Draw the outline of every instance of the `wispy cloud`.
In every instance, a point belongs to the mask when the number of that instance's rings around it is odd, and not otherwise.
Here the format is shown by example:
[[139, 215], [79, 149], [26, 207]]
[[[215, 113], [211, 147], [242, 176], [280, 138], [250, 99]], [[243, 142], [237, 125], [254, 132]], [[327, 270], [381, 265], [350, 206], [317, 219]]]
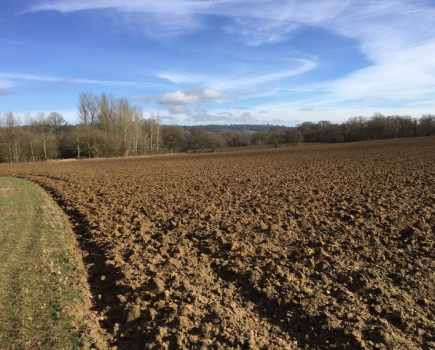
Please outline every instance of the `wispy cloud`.
[[[249, 89], [257, 88], [267, 83], [275, 82], [309, 72], [315, 68], [317, 64], [314, 60], [290, 58], [285, 64], [287, 69], [279, 71], [271, 72], [264, 74], [260, 74], [251, 71], [241, 76], [239, 72], [234, 72], [225, 77], [213, 75], [182, 74], [184, 75], [173, 73], [164, 73], [158, 74], [158, 77], [165, 79], [175, 84], [184, 84], [207, 85], [220, 90]], [[269, 64], [274, 64], [270, 62]]]
[[435, 18], [435, 10], [407, 0], [399, 1], [378, 1], [355, 5], [352, 12], [347, 11], [333, 21], [322, 23], [323, 27], [342, 36], [355, 39], [359, 49], [371, 63], [369, 66], [352, 72], [341, 78], [317, 84], [317, 88], [323, 89], [325, 93], [320, 99], [317, 95], [310, 103], [319, 106], [334, 105], [338, 106], [352, 101], [360, 101], [369, 106], [385, 106], [390, 105], [403, 106], [417, 99], [421, 100], [432, 99], [435, 93], [435, 61], [432, 56], [435, 51], [435, 33], [431, 28]]
[[[358, 0], [308, 0], [304, 1], [294, 0], [283, 1], [279, 0], [258, 1], [254, 0], [217, 0], [213, 1], [163, 0], [157, 2], [130, 0], [54, 0], [50, 1], [42, 1], [30, 7], [27, 11], [55, 11], [66, 13], [88, 10], [113, 10], [121, 13], [134, 14], [142, 14], [140, 18], [126, 16], [124, 20], [137, 20], [148, 24], [166, 17], [165, 24], [172, 20], [171, 31], [181, 32], [183, 28], [200, 27], [206, 25], [203, 16], [220, 16], [230, 20], [221, 25], [224, 30], [257, 44], [285, 41], [299, 30], [308, 27], [318, 27], [333, 31], [341, 35], [359, 40], [361, 49], [367, 53], [378, 51], [385, 51], [401, 45], [424, 41], [428, 37], [433, 38], [433, 29], [431, 25], [435, 17], [435, 10], [424, 6], [424, 2], [417, 2], [409, 0], [383, 0], [362, 2]], [[180, 30], [173, 30], [178, 26]], [[386, 36], [391, 40], [384, 40]]]
[[77, 0], [73, 1], [59, 0], [53, 1], [43, 1], [36, 5], [30, 7], [27, 12], [55, 11], [63, 13], [70, 13], [82, 11], [106, 11], [101, 13], [102, 15], [108, 11], [115, 11], [120, 19], [129, 26], [130, 24], [135, 30], [135, 32], [140, 31], [154, 38], [164, 38], [174, 36], [204, 27], [204, 22], [200, 14], [202, 14], [201, 8], [206, 8], [210, 6], [201, 5], [201, 1], [186, 1], [164, 0], [155, 2], [151, 1], [123, 0], [118, 1], [114, 0]]
[[71, 80], [69, 79], [61, 79], [59, 80], [49, 84], [49, 86], [45, 86], [43, 87], [36, 85], [29, 86], [31, 90], [37, 92], [56, 92], [61, 90], [71, 84]]
[[[239, 37], [247, 43], [258, 45], [265, 43], [273, 43], [288, 40], [298, 31], [308, 27], [317, 27], [332, 31], [342, 36], [358, 40], [362, 51], [370, 56], [387, 54], [389, 50], [395, 51], [400, 47], [422, 42], [429, 38], [433, 39], [433, 21], [435, 17], [435, 10], [424, 6], [424, 2], [418, 2], [407, 0], [381, 0], [377, 1], [339, 0], [326, 1], [322, 0], [290, 0], [286, 1], [278, 0], [257, 1], [253, 0], [217, 0], [213, 1], [163, 0], [157, 2], [130, 0], [50, 0], [46, 0], [30, 7], [27, 11], [55, 11], [66, 13], [89, 10], [111, 10], [129, 15], [123, 19], [153, 26], [162, 23], [160, 29], [164, 31], [166, 27], [175, 34], [183, 33], [183, 29], [201, 28], [212, 24], [206, 20], [208, 16], [219, 17], [228, 19], [221, 24], [223, 30]], [[157, 35], [156, 31], [152, 31], [151, 35]]]
[[0, 76], [0, 89], [8, 89], [14, 86], [14, 83], [9, 79], [5, 79]]
[[430, 54], [435, 51], [435, 41], [430, 43], [400, 51], [390, 57], [381, 58], [373, 65], [356, 71], [336, 80], [322, 82], [304, 87], [308, 90], [317, 91], [322, 93], [301, 102], [312, 106], [337, 105], [356, 100], [368, 105], [381, 105], [386, 104], [405, 105], [416, 100], [432, 100], [435, 95], [435, 62]]
[[[158, 77], [165, 80], [169, 81], [174, 84], [191, 84], [195, 85], [210, 81], [211, 76], [195, 74], [196, 73], [188, 74], [184, 74], [165, 72], [167, 73], [158, 73], [157, 76]], [[212, 79], [217, 79], [214, 75]]]
[[[315, 28], [326, 31], [342, 38], [351, 39], [355, 48], [364, 56], [366, 65], [339, 77], [335, 76], [313, 83], [300, 81], [298, 86], [290, 78], [299, 77], [322, 66], [321, 57], [312, 57], [308, 53], [292, 54], [278, 62], [269, 56], [257, 65], [253, 64], [245, 70], [230, 69], [210, 75], [214, 70], [195, 67], [160, 71], [156, 76], [169, 82], [155, 83], [127, 81], [99, 80], [79, 78], [69, 79], [70, 83], [158, 90], [164, 92], [153, 99], [172, 114], [196, 116], [200, 118], [219, 117], [215, 112], [188, 111], [195, 104], [224, 100], [230, 96], [236, 97], [236, 90], [248, 91], [252, 101], [252, 96], [276, 96], [275, 100], [263, 107], [277, 118], [282, 115], [293, 120], [298, 112], [311, 117], [320, 112], [330, 111], [331, 115], [351, 112], [350, 104], [356, 109], [369, 112], [374, 110], [389, 111], [390, 106], [403, 107], [404, 111], [409, 106], [432, 106], [435, 93], [435, 34], [433, 27], [435, 20], [435, 9], [431, 1], [399, 0], [362, 1], [358, 0], [287, 0], [214, 0], [162, 0], [157, 2], [132, 0], [44, 0], [29, 8], [30, 12], [55, 11], [66, 14], [81, 11], [94, 11], [100, 14], [115, 13], [125, 25], [133, 27], [158, 40], [160, 36], [173, 37], [199, 30], [211, 28], [238, 40], [243, 48], [273, 49], [277, 43], [283, 42], [289, 47], [294, 44], [294, 39], [308, 28]], [[0, 73], [0, 89], [11, 89], [15, 80], [31, 80], [56, 84], [62, 82], [62, 78], [43, 76]], [[256, 115], [261, 107], [258, 103], [254, 109], [251, 103], [248, 112]], [[278, 99], [288, 98], [290, 94], [292, 99], [289, 103], [277, 103]], [[338, 65], [349, 57], [337, 57]], [[202, 88], [189, 89], [194, 85]]]
[[[145, 22], [153, 27], [157, 26], [170, 34], [177, 34], [206, 26], [205, 16], [225, 17], [231, 21], [222, 26], [224, 31], [237, 34], [247, 43], [255, 45], [278, 42], [288, 39], [295, 31], [307, 25], [317, 25], [337, 17], [355, 1], [346, 0], [336, 1], [309, 0], [303, 1], [294, 0], [283, 2], [279, 0], [258, 1], [252, 0], [217, 0], [213, 1], [169, 0], [164, 0], [156, 2], [131, 0], [77, 0], [73, 1], [61, 0], [54, 0], [50, 1], [43, 1], [29, 8], [28, 11], [34, 12], [43, 11], [55, 11], [66, 13], [89, 10], [111, 10], [130, 15], [124, 19]], [[137, 18], [137, 14], [143, 14]]]
[[197, 106], [193, 111], [186, 113], [185, 122], [189, 124], [208, 124], [217, 123], [226, 124], [230, 123], [243, 124], [252, 123], [252, 124], [264, 122], [251, 112], [246, 112], [236, 113], [228, 111], [216, 110], [210, 111], [203, 108]]
[[309, 26], [320, 26], [338, 17], [351, 5], [353, 1], [346, 0], [342, 1], [324, 1], [318, 0], [298, 1], [296, 0], [283, 2], [278, 0], [272, 0], [267, 2], [245, 1], [240, 1], [231, 8], [230, 16], [234, 21], [223, 28], [228, 32], [235, 35], [239, 35], [245, 43], [252, 45], [259, 45], [265, 43], [275, 43], [287, 40], [300, 30]]
[[165, 107], [171, 114], [181, 114], [188, 113], [189, 110], [187, 106], [195, 104], [196, 105], [203, 103], [210, 102], [216, 102], [230, 99], [230, 97], [224, 94], [217, 90], [208, 88], [194, 88], [188, 90], [172, 92], [166, 93], [160, 96], [158, 96], [156, 100], [158, 104]]
[[214, 84], [217, 88], [226, 89], [233, 89], [254, 88], [269, 82], [276, 82], [288, 78], [303, 74], [312, 70], [318, 65], [313, 61], [305, 59], [297, 59], [296, 62], [297, 62], [296, 67], [282, 71], [277, 72], [273, 72], [261, 75], [253, 75], [245, 77], [232, 78], [225, 80], [217, 80]]
[[3, 96], [14, 95], [14, 91], [10, 89], [4, 89], [0, 88], [0, 97]]
[[[222, 24], [222, 30], [238, 37], [247, 44], [256, 45], [275, 43], [287, 40], [300, 30], [310, 27], [318, 27], [347, 38], [355, 39], [359, 49], [371, 62], [371, 66], [350, 74], [330, 85], [331, 92], [350, 98], [362, 98], [375, 95], [368, 89], [381, 89], [385, 91], [390, 86], [395, 92], [404, 75], [410, 85], [430, 87], [430, 83], [422, 80], [434, 80], [433, 63], [428, 62], [424, 55], [431, 57], [429, 49], [435, 41], [433, 26], [435, 15], [435, 8], [424, 7], [424, 2], [417, 2], [409, 0], [383, 0], [362, 2], [358, 0], [335, 0], [331, 1], [315, 0], [290, 0], [285, 2], [278, 0], [259, 1], [251, 0], [219, 0], [213, 1], [163, 0], [158, 2], [130, 0], [78, 0], [74, 1], [54, 0], [40, 2], [29, 9], [29, 11], [56, 11], [67, 13], [88, 10], [111, 10], [130, 15], [124, 19], [138, 21], [153, 26], [162, 23], [161, 30], [170, 22], [170, 32], [178, 34], [191, 29], [211, 25], [206, 20], [207, 16], [221, 17], [227, 19]], [[210, 87], [220, 90], [249, 87], [305, 73], [316, 67], [316, 61], [303, 59], [299, 61], [299, 67], [257, 75], [207, 79], [193, 71], [184, 76], [169, 72], [158, 75], [176, 84], [188, 84], [199, 85], [204, 82]], [[145, 83], [126, 82], [96, 81], [85, 79], [76, 79], [78, 83], [105, 85], [147, 87]], [[425, 60], [425, 66], [415, 63]], [[399, 60], [404, 54], [406, 59]]]
[[[144, 82], [126, 81], [100, 80], [95, 79], [79, 78], [69, 78], [38, 75], [15, 73], [0, 72], [0, 79], [7, 79], [9, 82], [17, 80], [22, 80], [55, 83], [50, 89], [52, 91], [58, 90], [59, 86], [64, 86], [68, 84], [80, 84], [91, 85], [106, 86], [121, 87], [144, 88], [148, 88], [166, 90], [171, 87], [165, 84]], [[41, 89], [47, 89], [47, 88], [33, 87], [34, 90]]]
[[185, 114], [189, 114], [189, 109], [187, 106], [183, 105], [166, 105], [165, 108], [171, 115], [178, 115]]
[[[333, 80], [324, 82], [307, 88], [299, 86], [299, 90], [323, 90], [324, 94], [320, 99], [317, 94], [313, 98], [318, 106], [322, 103], [337, 104], [358, 100], [369, 104], [400, 103], [413, 99], [432, 98], [435, 92], [435, 61], [432, 56], [435, 51], [435, 34], [432, 29], [435, 18], [435, 10], [407, 0], [364, 2], [349, 0], [347, 1], [288, 1], [284, 6], [282, 2], [272, 1], [263, 2], [233, 1], [231, 5], [219, 3], [219, 6], [231, 6], [231, 11], [225, 11], [233, 21], [223, 28], [233, 35], [238, 35], [247, 43], [256, 45], [287, 40], [298, 31], [310, 26], [322, 28], [343, 37], [354, 39], [360, 51], [369, 60], [370, 65]], [[317, 62], [310, 60], [301, 60], [301, 66], [295, 69], [243, 77], [203, 77], [196, 75], [179, 75], [168, 73], [160, 76], [175, 83], [205, 83], [217, 89], [251, 88], [266, 83], [305, 73], [315, 68]], [[197, 14], [217, 9], [208, 6], [206, 10], [189, 8]], [[243, 15], [240, 9], [244, 5]]]
[[166, 105], [180, 105], [198, 103], [215, 101], [228, 99], [229, 97], [214, 89], [207, 89], [195, 88], [190, 90], [182, 91], [178, 91], [164, 94], [157, 99], [158, 103]]

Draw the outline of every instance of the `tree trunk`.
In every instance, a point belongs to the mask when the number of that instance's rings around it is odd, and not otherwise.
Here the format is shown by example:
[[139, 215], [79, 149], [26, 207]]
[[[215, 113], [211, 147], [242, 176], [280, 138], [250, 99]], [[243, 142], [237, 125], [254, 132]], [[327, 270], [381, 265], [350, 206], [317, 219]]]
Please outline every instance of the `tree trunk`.
[[17, 164], [19, 162], [18, 147], [17, 141], [15, 141], [14, 144], [14, 159]]
[[11, 163], [13, 162], [13, 158], [11, 146], [12, 145], [8, 144], [9, 155], [9, 159]]
[[33, 145], [33, 141], [31, 141], [30, 144], [32, 159], [33, 162], [35, 162], [35, 159]]
[[47, 152], [46, 141], [44, 138], [43, 142], [44, 158], [46, 162], [47, 160]]
[[150, 127], [150, 153], [153, 153], [153, 135], [152, 124]]

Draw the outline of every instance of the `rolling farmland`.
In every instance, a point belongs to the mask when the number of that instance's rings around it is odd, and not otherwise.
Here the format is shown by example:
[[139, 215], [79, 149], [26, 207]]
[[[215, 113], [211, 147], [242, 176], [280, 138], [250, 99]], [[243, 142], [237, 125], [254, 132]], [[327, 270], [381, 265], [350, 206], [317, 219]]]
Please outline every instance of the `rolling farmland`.
[[49, 192], [69, 216], [82, 247], [95, 309], [114, 346], [124, 349], [149, 347], [199, 349], [204, 347], [221, 348], [381, 348], [429, 349], [435, 347], [435, 275], [434, 245], [435, 211], [435, 137], [329, 145], [309, 145], [202, 154], [19, 164], [0, 164], [0, 175], [23, 177], [39, 184]]

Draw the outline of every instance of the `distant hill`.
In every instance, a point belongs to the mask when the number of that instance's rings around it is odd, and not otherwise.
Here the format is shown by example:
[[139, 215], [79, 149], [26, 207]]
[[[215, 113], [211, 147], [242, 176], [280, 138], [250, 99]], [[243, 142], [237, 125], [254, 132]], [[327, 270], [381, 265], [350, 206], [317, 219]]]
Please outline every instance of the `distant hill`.
[[[189, 130], [195, 127], [199, 127], [203, 129], [208, 132], [214, 132], [218, 133], [227, 132], [234, 132], [238, 133], [242, 132], [251, 133], [255, 133], [261, 131], [268, 131], [271, 127], [275, 127], [277, 125], [264, 124], [260, 125], [254, 124], [241, 124], [221, 125], [217, 125], [212, 124], [208, 125], [186, 126], [183, 126], [184, 129]], [[289, 130], [292, 128], [282, 126], [278, 126]]]

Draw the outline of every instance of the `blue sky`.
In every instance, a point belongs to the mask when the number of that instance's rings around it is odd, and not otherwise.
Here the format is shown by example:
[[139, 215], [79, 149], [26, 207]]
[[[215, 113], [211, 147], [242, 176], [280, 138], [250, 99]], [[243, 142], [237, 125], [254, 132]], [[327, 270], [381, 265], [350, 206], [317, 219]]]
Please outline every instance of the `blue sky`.
[[119, 98], [125, 97], [142, 107], [146, 117], [152, 114], [160, 116], [162, 122], [188, 125], [218, 123], [261, 123], [293, 125], [306, 121], [328, 120], [340, 122], [357, 115], [371, 116], [375, 113], [420, 116], [425, 113], [435, 113], [435, 0], [379, 0], [161, 0], [157, 1], [123, 0], [0, 0], [0, 113], [13, 112], [23, 118], [26, 113], [58, 111], [71, 123], [76, 122], [78, 95], [83, 92], [110, 93]]

